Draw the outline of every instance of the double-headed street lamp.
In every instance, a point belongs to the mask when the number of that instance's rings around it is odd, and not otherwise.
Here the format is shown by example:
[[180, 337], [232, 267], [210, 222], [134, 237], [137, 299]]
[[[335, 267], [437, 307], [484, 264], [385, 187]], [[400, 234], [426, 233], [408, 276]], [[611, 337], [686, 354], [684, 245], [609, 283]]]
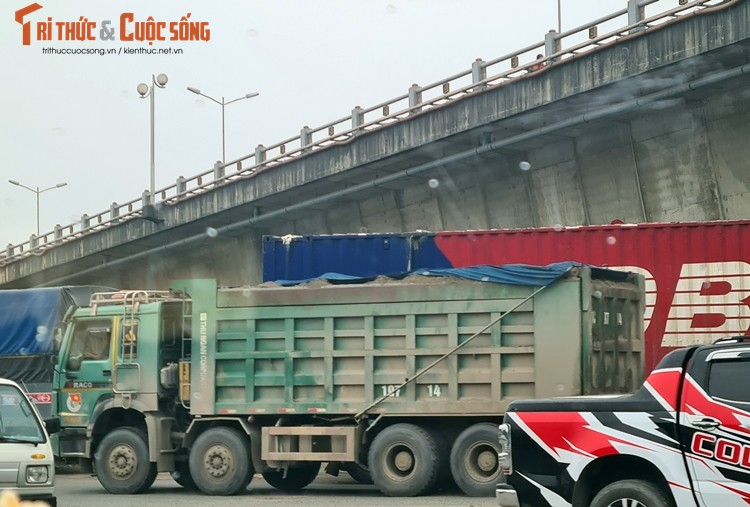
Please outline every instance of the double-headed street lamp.
[[155, 76], [152, 74], [152, 84], [150, 87], [145, 83], [140, 83], [137, 87], [137, 91], [142, 98], [150, 97], [150, 133], [151, 137], [150, 142], [150, 191], [151, 199], [154, 199], [155, 187], [155, 169], [154, 130], [154, 108], [155, 87], [164, 88], [168, 80], [167, 74], [162, 73]]
[[222, 163], [225, 163], [225, 115], [224, 110], [225, 106], [238, 101], [251, 98], [259, 95], [258, 92], [249, 93], [241, 97], [225, 102], [224, 97], [222, 97], [220, 101], [203, 93], [198, 89], [191, 87], [186, 88], [191, 92], [204, 97], [216, 103], [221, 106], [222, 114]]
[[32, 188], [24, 185], [17, 181], [13, 180], [7, 180], [12, 184], [26, 189], [36, 194], [36, 206], [37, 238], [40, 234], [40, 204], [39, 206], [40, 198], [39, 199], [40, 194], [50, 190], [63, 187], [67, 185], [66, 182], [59, 183], [53, 186], [43, 189], [38, 188], [40, 187]]

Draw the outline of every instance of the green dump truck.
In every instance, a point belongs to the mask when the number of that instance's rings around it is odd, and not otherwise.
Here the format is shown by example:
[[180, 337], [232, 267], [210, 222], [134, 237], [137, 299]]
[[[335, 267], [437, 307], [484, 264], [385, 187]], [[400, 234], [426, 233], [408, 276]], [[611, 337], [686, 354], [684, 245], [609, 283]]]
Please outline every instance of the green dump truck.
[[433, 271], [395, 279], [380, 278], [364, 283], [331, 283], [321, 280], [290, 287], [269, 284], [253, 287], [219, 288], [213, 279], [175, 281], [169, 291], [124, 291], [92, 295], [91, 306], [77, 310], [66, 329], [56, 371], [53, 403], [62, 422], [57, 455], [91, 465], [104, 489], [119, 495], [148, 490], [158, 472], [169, 472], [180, 485], [212, 495], [233, 495], [245, 489], [256, 472], [275, 488], [291, 492], [312, 483], [324, 463], [329, 474], [344, 470], [361, 482], [373, 482], [386, 496], [422, 495], [453, 480], [468, 495], [493, 495], [500, 473], [497, 457], [497, 425], [511, 400], [539, 397], [631, 392], [642, 381], [642, 345], [643, 281], [641, 276], [570, 264], [547, 266], [476, 267]]

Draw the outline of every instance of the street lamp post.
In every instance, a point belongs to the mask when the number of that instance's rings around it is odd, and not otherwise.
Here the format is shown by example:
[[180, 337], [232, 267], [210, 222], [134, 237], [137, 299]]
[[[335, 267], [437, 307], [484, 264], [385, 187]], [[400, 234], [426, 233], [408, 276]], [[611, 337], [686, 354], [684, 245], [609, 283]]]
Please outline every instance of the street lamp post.
[[249, 93], [241, 97], [226, 102], [223, 96], [220, 101], [203, 93], [198, 89], [191, 87], [187, 87], [187, 90], [191, 92], [204, 97], [216, 103], [221, 106], [222, 116], [222, 163], [226, 163], [225, 156], [225, 114], [224, 110], [225, 106], [238, 101], [255, 97], [260, 94], [257, 92]]
[[155, 76], [152, 74], [152, 84], [150, 87], [145, 83], [140, 83], [137, 87], [137, 91], [142, 98], [150, 97], [150, 195], [152, 200], [154, 199], [155, 187], [155, 152], [154, 143], [155, 133], [154, 120], [155, 98], [155, 87], [164, 88], [168, 80], [167, 74], [162, 73]]
[[13, 180], [7, 180], [12, 184], [26, 189], [36, 194], [36, 222], [37, 238], [40, 234], [40, 194], [50, 190], [63, 187], [67, 185], [66, 181], [55, 185], [41, 190], [38, 186], [35, 189], [22, 184], [20, 182]]

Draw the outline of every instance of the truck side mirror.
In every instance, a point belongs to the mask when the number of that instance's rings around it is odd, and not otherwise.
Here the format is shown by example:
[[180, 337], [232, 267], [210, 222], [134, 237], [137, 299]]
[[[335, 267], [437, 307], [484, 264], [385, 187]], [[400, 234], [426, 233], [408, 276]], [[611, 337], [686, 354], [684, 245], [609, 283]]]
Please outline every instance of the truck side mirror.
[[60, 417], [54, 417], [43, 420], [48, 433], [53, 434], [59, 432], [61, 428]]
[[81, 361], [80, 357], [76, 357], [72, 356], [70, 357], [69, 357], [67, 362], [66, 365], [68, 371], [76, 371], [80, 370], [81, 366]]

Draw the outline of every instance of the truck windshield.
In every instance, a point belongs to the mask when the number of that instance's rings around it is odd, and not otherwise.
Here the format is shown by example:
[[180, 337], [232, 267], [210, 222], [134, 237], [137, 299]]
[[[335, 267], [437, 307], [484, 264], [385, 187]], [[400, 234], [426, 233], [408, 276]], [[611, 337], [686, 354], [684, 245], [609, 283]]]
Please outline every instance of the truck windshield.
[[24, 393], [14, 386], [10, 385], [0, 385], [0, 442], [19, 442], [40, 443], [45, 441], [45, 436], [34, 410]]

